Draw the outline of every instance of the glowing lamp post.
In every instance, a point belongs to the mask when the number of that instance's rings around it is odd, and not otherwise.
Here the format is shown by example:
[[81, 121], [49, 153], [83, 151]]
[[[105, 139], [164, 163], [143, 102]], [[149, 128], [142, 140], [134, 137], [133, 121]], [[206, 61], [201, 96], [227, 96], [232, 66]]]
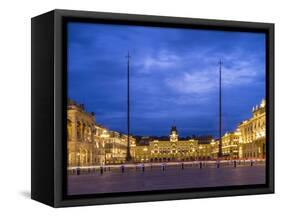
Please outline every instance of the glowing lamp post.
[[128, 51], [127, 60], [127, 132], [128, 136], [127, 140], [127, 144], [126, 161], [129, 162], [130, 162], [132, 158], [131, 159], [130, 146], [130, 56]]

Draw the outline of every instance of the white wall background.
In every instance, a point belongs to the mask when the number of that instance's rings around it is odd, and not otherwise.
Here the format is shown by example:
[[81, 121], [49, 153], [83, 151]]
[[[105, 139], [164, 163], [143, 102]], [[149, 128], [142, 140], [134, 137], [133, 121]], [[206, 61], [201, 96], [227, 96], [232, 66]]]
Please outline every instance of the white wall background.
[[[281, 140], [280, 130], [281, 126], [280, 118], [281, 101], [278, 93], [281, 91], [279, 84], [281, 80], [280, 71], [280, 55], [281, 49], [280, 45], [281, 31], [280, 26], [281, 20], [279, 0], [257, 0], [253, 1], [239, 0], [211, 0], [207, 1], [199, 0], [174, 0], [170, 1], [158, 0], [141, 0], [137, 1], [121, 0], [83, 0], [79, 1], [67, 0], [58, 1], [54, 0], [24, 0], [20, 1], [10, 0], [1, 0], [0, 5], [1, 10], [0, 17], [0, 125], [0, 216], [18, 216], [22, 215], [35, 216], [121, 216], [226, 216], [263, 216], [280, 212], [280, 174], [278, 170], [281, 164], [279, 144]], [[88, 207], [69, 208], [63, 209], [53, 209], [29, 199], [30, 193], [30, 94], [30, 18], [55, 8], [113, 12], [176, 16], [202, 18], [267, 22], [276, 23], [275, 47], [276, 61], [275, 65], [276, 79], [276, 164], [276, 195], [247, 196], [205, 199], [160, 202]]]

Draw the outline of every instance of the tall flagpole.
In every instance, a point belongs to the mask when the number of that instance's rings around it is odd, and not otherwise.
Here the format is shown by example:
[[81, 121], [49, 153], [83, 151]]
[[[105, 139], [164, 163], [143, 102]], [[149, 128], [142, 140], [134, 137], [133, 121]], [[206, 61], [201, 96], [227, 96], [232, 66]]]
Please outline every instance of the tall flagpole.
[[221, 60], [219, 62], [219, 143], [218, 158], [220, 159], [222, 156], [222, 64], [223, 64]]
[[131, 57], [128, 51], [127, 60], [127, 137], [127, 147], [126, 160], [127, 162], [131, 161], [130, 144], [130, 57]]

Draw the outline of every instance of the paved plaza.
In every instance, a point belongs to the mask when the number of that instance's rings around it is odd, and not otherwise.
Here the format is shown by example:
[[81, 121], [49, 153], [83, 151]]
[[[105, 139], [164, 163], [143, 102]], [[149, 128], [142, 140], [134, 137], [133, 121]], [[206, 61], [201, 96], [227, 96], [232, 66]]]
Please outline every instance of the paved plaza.
[[68, 176], [68, 195], [83, 194], [89, 194], [115, 192], [123, 192], [138, 191], [155, 190], [172, 189], [206, 187], [229, 186], [235, 185], [265, 184], [265, 168], [264, 164], [255, 164], [252, 166], [248, 164], [235, 167], [232, 164], [222, 165], [218, 168], [214, 165], [208, 165], [202, 164], [200, 169], [200, 164], [184, 165], [183, 169], [181, 164], [175, 165], [168, 165], [164, 168], [160, 165], [145, 165], [144, 170], [141, 164], [139, 167], [125, 167], [123, 173], [120, 166], [111, 167], [107, 167], [106, 170], [101, 172], [99, 168], [93, 170], [81, 171], [80, 175], [70, 174]]

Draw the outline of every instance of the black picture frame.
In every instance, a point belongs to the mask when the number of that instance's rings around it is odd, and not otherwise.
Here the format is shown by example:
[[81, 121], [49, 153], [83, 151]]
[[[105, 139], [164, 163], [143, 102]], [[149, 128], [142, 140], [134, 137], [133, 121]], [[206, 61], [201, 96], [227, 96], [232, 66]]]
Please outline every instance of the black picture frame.
[[[31, 173], [31, 198], [54, 207], [59, 207], [121, 203], [168, 200], [196, 198], [231, 196], [274, 193], [274, 23], [263, 23], [201, 19], [155, 16], [109, 13], [65, 10], [54, 10], [42, 15], [32, 18], [31, 41], [32, 62], [31, 67], [32, 91], [32, 114]], [[72, 21], [94, 22], [157, 26], [164, 26], [181, 28], [212, 29], [229, 31], [262, 32], [266, 33], [266, 103], [266, 133], [267, 137], [266, 156], [266, 184], [259, 185], [192, 189], [182, 190], [156, 191], [121, 193], [112, 193], [99, 195], [67, 196], [65, 187], [66, 183], [66, 131], [65, 127], [67, 102], [66, 77], [67, 79], [65, 54], [66, 46], [66, 35], [65, 22]]]

